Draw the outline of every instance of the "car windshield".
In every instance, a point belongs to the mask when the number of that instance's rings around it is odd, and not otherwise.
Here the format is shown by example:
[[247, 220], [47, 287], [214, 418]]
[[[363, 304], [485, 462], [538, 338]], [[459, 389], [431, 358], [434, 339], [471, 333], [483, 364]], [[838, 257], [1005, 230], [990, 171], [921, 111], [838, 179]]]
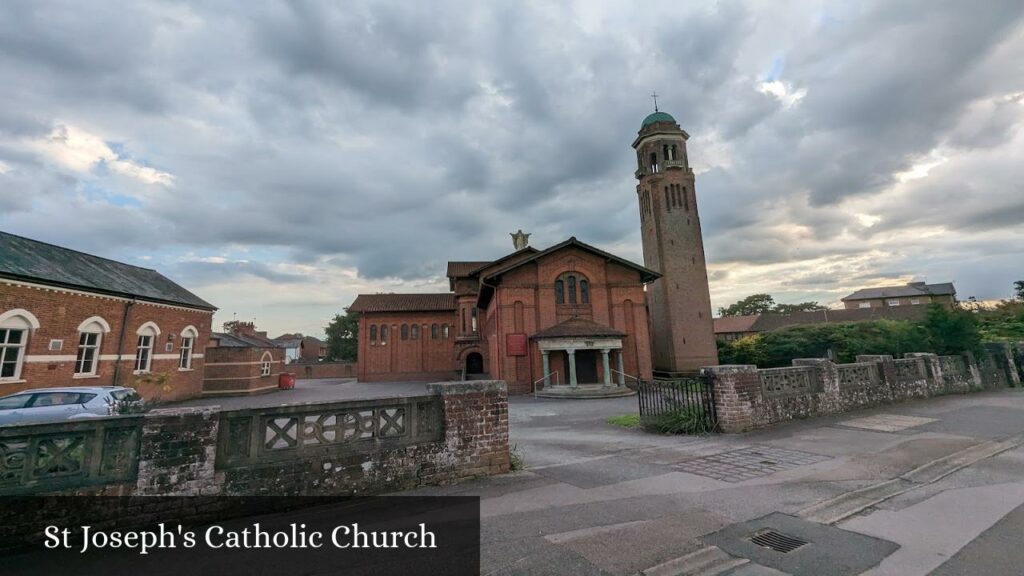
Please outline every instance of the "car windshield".
[[30, 394], [19, 394], [21, 395], [16, 395], [0, 398], [0, 410], [4, 410], [22, 408], [26, 405], [31, 396]]

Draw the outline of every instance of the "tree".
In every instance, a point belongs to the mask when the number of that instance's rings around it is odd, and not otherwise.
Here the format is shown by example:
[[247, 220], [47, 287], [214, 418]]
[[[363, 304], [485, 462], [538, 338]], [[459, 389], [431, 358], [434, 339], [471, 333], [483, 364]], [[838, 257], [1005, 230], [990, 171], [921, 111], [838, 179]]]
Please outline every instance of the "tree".
[[1024, 280], [1019, 280], [1014, 283], [1015, 298], [1018, 300], [1024, 301]]
[[353, 361], [357, 360], [359, 319], [358, 313], [351, 313], [346, 310], [346, 314], [342, 315], [336, 315], [325, 328], [327, 339], [327, 354], [325, 359], [331, 361]]
[[770, 312], [775, 305], [773, 297], [768, 294], [755, 294], [742, 299], [727, 307], [719, 308], [719, 314], [722, 316], [740, 316], [760, 314]]
[[937, 304], [930, 304], [922, 326], [929, 334], [931, 343], [931, 351], [941, 355], [961, 353], [965, 351], [976, 351], [980, 348], [981, 338], [977, 320], [973, 314], [964, 310], [951, 310]]
[[827, 309], [825, 306], [821, 305], [816, 301], [810, 301], [794, 304], [777, 304], [772, 310], [773, 313], [784, 314], [790, 314], [798, 312], [821, 310]]

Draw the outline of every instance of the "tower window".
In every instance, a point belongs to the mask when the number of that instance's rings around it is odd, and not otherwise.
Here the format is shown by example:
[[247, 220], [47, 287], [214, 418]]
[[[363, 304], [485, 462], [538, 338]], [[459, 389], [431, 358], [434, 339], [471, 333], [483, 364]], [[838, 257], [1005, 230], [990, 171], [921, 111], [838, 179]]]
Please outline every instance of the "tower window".
[[670, 196], [670, 191], [669, 186], [664, 186], [665, 200], [665, 204], [667, 211], [671, 211], [672, 204], [674, 203], [672, 198]]
[[686, 189], [681, 187], [680, 192], [680, 193], [682, 197], [684, 209], [685, 211], [689, 211], [688, 198], [687, 192]]
[[659, 172], [659, 167], [656, 153], [652, 152], [650, 155], [650, 162], [651, 172], [655, 173]]

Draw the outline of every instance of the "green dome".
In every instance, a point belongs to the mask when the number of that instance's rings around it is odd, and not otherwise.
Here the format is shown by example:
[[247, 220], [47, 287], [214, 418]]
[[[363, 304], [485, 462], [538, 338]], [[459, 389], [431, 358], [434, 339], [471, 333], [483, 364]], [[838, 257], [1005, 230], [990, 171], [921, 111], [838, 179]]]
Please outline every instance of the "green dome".
[[676, 123], [675, 119], [670, 115], [664, 112], [655, 112], [649, 115], [644, 119], [642, 123], [642, 127], [658, 122], [669, 122]]

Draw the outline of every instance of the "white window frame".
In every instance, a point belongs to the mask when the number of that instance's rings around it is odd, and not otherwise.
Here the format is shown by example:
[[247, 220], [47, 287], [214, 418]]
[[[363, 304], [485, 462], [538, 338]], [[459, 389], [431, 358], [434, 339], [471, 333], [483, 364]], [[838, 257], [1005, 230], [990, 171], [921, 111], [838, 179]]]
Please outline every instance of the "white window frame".
[[[78, 327], [79, 336], [78, 345], [76, 348], [76, 355], [73, 378], [84, 378], [95, 377], [98, 373], [98, 367], [100, 360], [102, 346], [104, 335], [111, 331], [110, 325], [101, 316], [93, 316], [83, 321]], [[79, 371], [83, 361], [82, 354], [82, 334], [96, 334], [96, 343], [92, 348], [94, 352], [91, 372], [81, 372]]]
[[[0, 329], [8, 331], [4, 336], [4, 344], [0, 344], [0, 363], [6, 360], [10, 350], [14, 350], [15, 357], [13, 375], [5, 377], [0, 377], [0, 382], [20, 382], [25, 360], [25, 356], [28, 345], [28, 341], [34, 331], [40, 327], [39, 321], [31, 312], [20, 308], [6, 311], [0, 314]], [[17, 331], [21, 333], [18, 344], [7, 344], [10, 338], [10, 332]]]
[[192, 370], [192, 360], [194, 340], [193, 336], [187, 336], [183, 335], [180, 342], [179, 359], [179, 370]]
[[886, 305], [891, 307], [895, 307], [900, 305], [900, 301], [897, 297], [897, 299], [890, 299], [886, 300]]
[[[99, 353], [101, 348], [102, 340], [102, 331], [83, 330], [79, 334], [79, 340], [76, 352], [76, 357], [74, 369], [74, 377], [80, 378], [85, 377], [96, 376], [98, 372]], [[91, 369], [87, 372], [82, 370], [86, 357], [91, 351]], [[91, 344], [83, 343], [83, 339], [88, 336], [94, 336], [96, 340]]]
[[870, 301], [862, 301], [864, 302], [859, 302], [858, 307], [859, 308], [871, 308], [871, 304]]
[[153, 347], [155, 336], [151, 334], [138, 334], [134, 373], [139, 374], [150, 373], [152, 367]]
[[271, 373], [272, 356], [269, 352], [265, 352], [261, 358], [260, 373], [260, 377], [269, 377]]
[[920, 305], [921, 302], [919, 298], [913, 298], [910, 300], [910, 304], [913, 305]]

